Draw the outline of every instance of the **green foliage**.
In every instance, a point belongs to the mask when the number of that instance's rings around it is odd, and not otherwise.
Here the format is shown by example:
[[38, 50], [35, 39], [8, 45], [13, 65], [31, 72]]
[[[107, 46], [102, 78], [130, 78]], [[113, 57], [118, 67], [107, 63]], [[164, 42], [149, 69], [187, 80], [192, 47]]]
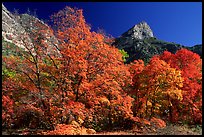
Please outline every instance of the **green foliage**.
[[119, 50], [119, 52], [123, 55], [122, 58], [124, 62], [126, 62], [126, 58], [130, 57], [129, 56], [127, 52], [123, 49]]
[[16, 74], [16, 72], [8, 69], [6, 69], [3, 65], [2, 70], [2, 75], [3, 77], [7, 77], [14, 78]]
[[23, 54], [25, 54], [26, 53], [24, 49], [19, 47], [18, 46], [14, 44], [4, 40], [3, 38], [2, 41], [2, 56], [17, 56], [22, 59], [23, 59], [22, 53]]
[[115, 45], [121, 49], [123, 49], [128, 53], [129, 57], [125, 58], [127, 60], [124, 62], [128, 63], [132, 62], [135, 60], [141, 59], [143, 60], [145, 64], [149, 62], [150, 58], [151, 58], [155, 55], [159, 55], [163, 53], [164, 51], [168, 51], [174, 54], [179, 50], [182, 48], [185, 48], [190, 50], [202, 56], [202, 45], [196, 45], [192, 47], [188, 47], [172, 42], [167, 42], [153, 37], [140, 40], [138, 40], [134, 39], [132, 42], [128, 42], [127, 38], [125, 37], [121, 37], [114, 40], [116, 41], [112, 44]]
[[197, 45], [190, 47], [185, 47], [189, 50], [190, 50], [195, 53], [199, 54], [199, 55], [202, 59], [202, 45]]

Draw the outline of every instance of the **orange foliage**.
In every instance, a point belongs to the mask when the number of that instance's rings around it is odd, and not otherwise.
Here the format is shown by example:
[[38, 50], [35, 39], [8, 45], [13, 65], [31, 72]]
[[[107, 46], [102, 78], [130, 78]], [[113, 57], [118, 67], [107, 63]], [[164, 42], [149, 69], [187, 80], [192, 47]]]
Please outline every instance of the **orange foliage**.
[[[82, 10], [67, 7], [51, 16], [54, 24], [54, 31], [49, 27], [36, 22], [36, 29], [28, 35], [32, 38], [33, 44], [31, 44], [22, 38], [25, 43], [24, 52], [16, 50], [17, 55], [3, 56], [3, 66], [16, 75], [4, 75], [2, 86], [2, 125], [10, 124], [17, 119], [18, 125], [25, 116], [31, 117], [34, 115], [42, 119], [27, 120], [30, 128], [39, 127], [41, 123], [38, 121], [43, 121], [45, 127], [56, 130], [43, 133], [47, 135], [57, 135], [86, 134], [87, 130], [83, 126], [100, 130], [115, 127], [131, 127], [134, 123], [138, 123], [148, 125], [152, 123], [161, 128], [165, 127], [166, 123], [162, 120], [154, 117], [155, 115], [162, 117], [165, 111], [169, 110], [168, 114], [172, 122], [177, 121], [180, 119], [187, 120], [193, 119], [194, 123], [202, 123], [202, 64], [199, 56], [187, 50], [183, 49], [179, 50], [175, 55], [165, 51], [162, 55], [152, 57], [150, 61], [146, 66], [142, 60], [137, 60], [127, 65], [123, 63], [122, 55], [117, 48], [110, 45], [111, 39], [101, 33], [92, 32], [90, 26], [86, 23]], [[52, 47], [42, 36], [51, 37], [56, 34], [57, 39]], [[146, 120], [149, 117], [150, 121]], [[24, 37], [28, 36], [26, 33]]]
[[158, 128], [162, 128], [166, 127], [166, 123], [162, 120], [158, 118], [152, 117], [154, 118], [151, 118], [150, 122], [152, 122], [150, 123], [154, 125]]
[[[73, 9], [66, 7], [66, 8], [53, 15], [52, 18], [55, 24], [57, 29], [56, 31], [58, 38], [61, 42], [59, 46], [60, 52], [62, 56], [56, 59], [61, 61], [60, 67], [55, 71], [60, 75], [56, 75], [57, 79], [68, 79], [63, 83], [67, 86], [63, 90], [61, 85], [59, 90], [63, 91], [68, 98], [77, 102], [78, 101], [86, 105], [84, 106], [92, 111], [93, 111], [94, 115], [98, 115], [98, 118], [104, 119], [108, 117], [114, 121], [119, 116], [115, 109], [118, 108], [122, 112], [124, 116], [131, 114], [131, 110], [130, 106], [122, 106], [125, 99], [131, 106], [131, 99], [125, 97], [127, 96], [124, 90], [125, 86], [131, 81], [129, 72], [128, 67], [123, 64], [122, 56], [120, 52], [115, 48], [111, 46], [106, 43], [107, 37], [102, 34], [90, 31], [90, 27], [86, 23], [84, 17], [81, 10]], [[107, 105], [103, 103], [100, 104], [102, 98], [106, 99]], [[102, 115], [100, 114], [103, 110], [107, 115]], [[66, 22], [70, 22], [70, 24], [66, 24]], [[108, 113], [113, 113], [112, 116]], [[58, 84], [62, 83], [60, 80]], [[106, 108], [109, 106], [111, 108]]]
[[178, 119], [186, 121], [188, 121], [191, 123], [202, 123], [202, 59], [200, 59], [199, 55], [190, 51], [186, 49], [182, 49], [178, 51], [177, 50], [176, 54], [172, 54], [166, 51], [161, 56], [160, 54], [160, 58], [170, 64], [170, 66], [175, 68], [181, 71], [181, 74], [184, 79], [182, 90], [184, 91], [182, 95], [183, 95], [183, 99], [182, 102], [172, 102], [174, 103], [176, 107], [174, 107], [174, 113], [180, 113], [180, 117], [173, 117], [176, 119], [173, 121], [178, 121]]
[[[134, 76], [133, 79], [133, 88], [132, 95], [135, 96], [135, 108], [134, 108], [137, 114], [137, 116], [150, 117], [154, 116], [155, 114], [162, 115], [162, 114], [165, 109], [169, 109], [170, 103], [171, 105], [171, 100], [182, 100], [182, 90], [179, 89], [183, 86], [183, 80], [179, 71], [173, 68], [172, 68], [164, 61], [155, 56], [150, 61], [148, 65], [144, 67], [142, 71]], [[166, 104], [164, 103], [167, 102]]]

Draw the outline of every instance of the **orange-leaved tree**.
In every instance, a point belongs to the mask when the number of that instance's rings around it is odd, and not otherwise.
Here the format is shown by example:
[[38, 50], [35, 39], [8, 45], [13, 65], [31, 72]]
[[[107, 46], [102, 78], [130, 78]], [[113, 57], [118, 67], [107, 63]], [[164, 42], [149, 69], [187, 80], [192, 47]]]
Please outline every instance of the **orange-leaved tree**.
[[180, 49], [182, 50], [178, 50], [175, 54], [170, 54], [172, 53], [165, 51], [161, 56], [160, 54], [160, 58], [170, 64], [171, 67], [176, 68], [176, 69], [181, 71], [181, 74], [184, 79], [183, 86], [182, 91], [183, 89], [183, 100], [181, 103], [175, 102], [177, 107], [175, 108], [178, 112], [174, 114], [175, 119], [174, 120], [175, 122], [179, 120], [181, 120], [190, 123], [202, 123], [202, 60], [199, 55], [190, 51], [186, 49]]
[[[69, 7], [65, 7], [64, 9], [55, 14], [51, 17], [54, 22], [54, 27], [56, 35], [59, 40], [59, 49], [61, 56], [55, 59], [61, 62], [59, 67], [56, 72], [59, 75], [55, 75], [57, 79], [61, 79], [58, 83], [63, 83], [66, 88], [62, 89], [63, 93], [63, 97], [70, 101], [79, 102], [85, 105], [86, 110], [89, 115], [84, 118], [84, 116], [80, 116], [86, 123], [86, 119], [92, 119], [91, 123], [93, 128], [102, 127], [106, 127], [105, 124], [113, 124], [123, 120], [130, 117], [131, 113], [131, 103], [132, 99], [126, 95], [125, 90], [126, 86], [131, 81], [129, 72], [127, 66], [123, 65], [122, 55], [119, 50], [107, 44], [107, 37], [101, 34], [95, 32], [91, 32], [89, 26], [86, 22], [84, 18], [82, 10], [74, 9]], [[102, 100], [108, 103], [104, 104]], [[125, 99], [127, 103], [123, 104]], [[64, 101], [65, 106], [67, 101]], [[117, 117], [122, 117], [120, 119]]]
[[151, 118], [156, 115], [157, 116], [162, 117], [163, 114], [165, 110], [170, 110], [170, 119], [172, 115], [172, 101], [177, 100], [179, 101], [182, 100], [182, 90], [180, 89], [183, 85], [183, 78], [181, 77], [181, 73], [180, 71], [170, 67], [170, 65], [165, 62], [166, 61], [160, 60], [157, 56], [153, 56], [155, 57], [152, 57], [148, 65], [143, 68], [142, 66], [142, 71], [136, 71], [139, 72], [135, 74], [133, 78], [133, 90], [131, 94], [135, 96], [135, 105], [134, 109], [136, 109], [135, 114], [137, 116], [143, 118]]
[[[13, 95], [12, 99], [15, 101], [14, 107], [15, 117], [15, 127], [23, 126], [27, 126], [35, 128], [39, 127], [44, 128], [48, 128], [53, 129], [53, 123], [50, 114], [49, 106], [46, 100], [49, 98], [52, 92], [51, 79], [46, 72], [48, 67], [52, 61], [50, 54], [51, 55], [57, 53], [56, 47], [52, 47], [46, 42], [49, 36], [49, 39], [53, 31], [49, 27], [44, 25], [42, 22], [30, 20], [34, 25], [36, 29], [26, 28], [27, 32], [17, 38], [21, 40], [21, 48], [15, 45], [11, 47], [11, 45], [4, 45], [6, 50], [10, 52], [5, 51], [5, 55], [3, 55], [3, 66], [10, 72], [7, 74], [14, 74], [12, 75], [4, 75], [4, 77], [2, 85], [4, 94], [5, 93], [10, 91]], [[8, 88], [9, 83], [8, 82], [8, 78], [13, 84]], [[39, 121], [34, 124], [32, 122], [32, 121]], [[25, 117], [28, 120], [24, 121]], [[55, 49], [53, 51], [50, 49]], [[46, 123], [41, 123], [44, 121]]]

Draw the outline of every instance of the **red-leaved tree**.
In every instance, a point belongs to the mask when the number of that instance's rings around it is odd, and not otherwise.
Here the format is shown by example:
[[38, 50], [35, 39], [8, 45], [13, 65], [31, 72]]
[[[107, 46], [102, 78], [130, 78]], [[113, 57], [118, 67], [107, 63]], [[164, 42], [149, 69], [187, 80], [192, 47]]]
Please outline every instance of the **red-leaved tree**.
[[172, 53], [165, 51], [161, 56], [160, 54], [160, 58], [170, 64], [171, 67], [176, 68], [176, 69], [181, 71], [181, 74], [184, 79], [183, 86], [182, 91], [183, 89], [183, 99], [182, 103], [176, 102], [175, 108], [178, 112], [174, 114], [175, 120], [175, 121], [181, 119], [179, 120], [185, 121], [191, 123], [202, 123], [202, 60], [199, 55], [190, 51], [186, 49], [181, 49], [174, 54], [170, 54]]

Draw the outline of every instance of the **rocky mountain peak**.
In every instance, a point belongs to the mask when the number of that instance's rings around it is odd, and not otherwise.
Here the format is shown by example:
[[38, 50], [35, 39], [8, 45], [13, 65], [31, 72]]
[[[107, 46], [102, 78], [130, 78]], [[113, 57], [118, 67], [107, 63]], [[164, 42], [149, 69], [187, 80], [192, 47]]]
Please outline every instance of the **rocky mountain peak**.
[[136, 39], [142, 39], [154, 37], [153, 32], [148, 24], [144, 21], [143, 21], [140, 23], [135, 25], [130, 29], [126, 32], [122, 34], [122, 37], [130, 37]]

